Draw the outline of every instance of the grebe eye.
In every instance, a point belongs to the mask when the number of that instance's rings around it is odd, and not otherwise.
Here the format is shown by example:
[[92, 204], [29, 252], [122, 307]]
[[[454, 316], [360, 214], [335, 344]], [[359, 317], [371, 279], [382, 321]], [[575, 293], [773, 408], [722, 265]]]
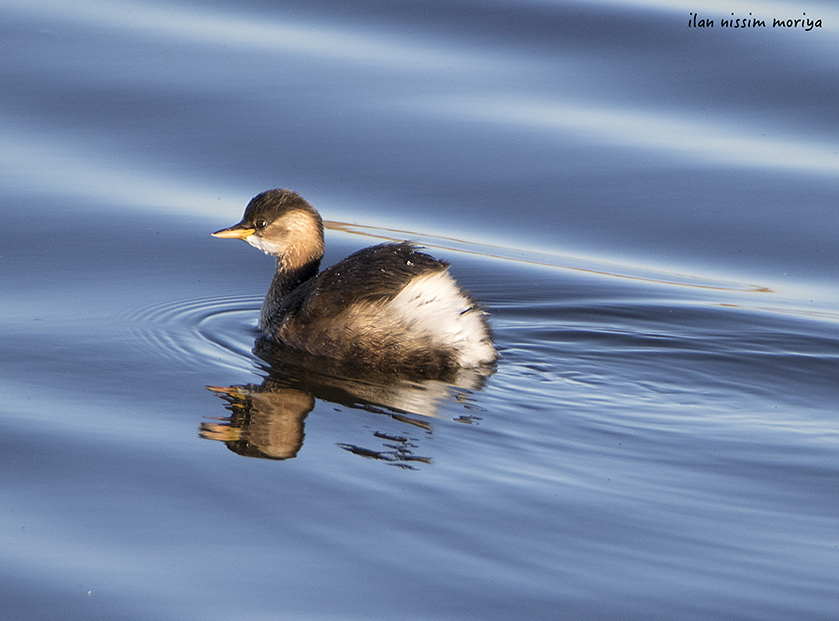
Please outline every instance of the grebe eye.
[[266, 227], [267, 226], [267, 222], [263, 219], [258, 219], [260, 220], [256, 220], [254, 224], [256, 229], [262, 229]]

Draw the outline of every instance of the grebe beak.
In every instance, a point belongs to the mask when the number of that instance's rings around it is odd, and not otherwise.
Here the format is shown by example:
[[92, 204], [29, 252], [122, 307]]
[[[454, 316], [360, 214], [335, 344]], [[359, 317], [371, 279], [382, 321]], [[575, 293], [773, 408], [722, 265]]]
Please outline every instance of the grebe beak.
[[246, 227], [240, 223], [231, 227], [214, 232], [210, 235], [220, 238], [231, 238], [244, 240], [255, 233], [255, 229]]

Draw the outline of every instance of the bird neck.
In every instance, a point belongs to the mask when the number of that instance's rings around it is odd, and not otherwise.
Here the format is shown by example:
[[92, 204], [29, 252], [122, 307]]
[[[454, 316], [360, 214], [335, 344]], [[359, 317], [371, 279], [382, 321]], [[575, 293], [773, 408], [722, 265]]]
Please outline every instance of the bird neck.
[[277, 298], [281, 298], [285, 296], [304, 282], [317, 275], [321, 259], [320, 257], [309, 261], [301, 265], [292, 267], [288, 266], [286, 261], [281, 257], [277, 257], [277, 267], [268, 293], [274, 292]]
[[258, 322], [260, 329], [272, 335], [283, 326], [289, 313], [297, 310], [302, 301], [299, 296], [291, 295], [294, 290], [317, 275], [321, 259], [319, 257], [299, 266], [291, 268], [287, 267], [282, 258], [278, 257], [276, 270], [262, 306]]

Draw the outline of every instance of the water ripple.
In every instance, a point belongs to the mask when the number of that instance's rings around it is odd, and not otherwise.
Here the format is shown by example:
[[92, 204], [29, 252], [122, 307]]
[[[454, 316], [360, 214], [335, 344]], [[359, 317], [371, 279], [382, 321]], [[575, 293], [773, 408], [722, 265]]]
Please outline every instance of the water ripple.
[[406, 70], [444, 70], [455, 66], [470, 67], [488, 62], [486, 53], [468, 55], [453, 49], [441, 50], [439, 45], [408, 41], [405, 36], [385, 36], [380, 33], [299, 21], [270, 19], [264, 15], [246, 16], [240, 12], [224, 13], [216, 10], [209, 14], [205, 11], [133, 1], [130, 12], [118, 3], [104, 2], [77, 2], [69, 4], [41, 1], [18, 2], [10, 0], [4, 8], [34, 14], [42, 14], [109, 29], [118, 29], [143, 35], [165, 36], [181, 42], [227, 46], [266, 53], [291, 53], [323, 57], [343, 62], [369, 63]]
[[831, 140], [811, 136], [803, 140], [796, 133], [798, 129], [777, 130], [771, 135], [749, 126], [746, 120], [728, 122], [717, 119], [706, 121], [696, 120], [696, 113], [692, 111], [669, 113], [644, 109], [597, 107], [588, 101], [581, 102], [513, 97], [502, 99], [496, 94], [484, 97], [471, 95], [463, 98], [429, 99], [426, 103], [411, 99], [409, 106], [457, 119], [482, 120], [495, 126], [537, 129], [541, 132], [554, 133], [564, 140], [579, 138], [598, 141], [612, 146], [634, 149], [638, 152], [665, 158], [669, 165], [679, 160], [704, 163], [716, 166], [725, 165], [835, 177], [839, 172], [839, 157]]
[[136, 307], [129, 312], [128, 317], [137, 340], [157, 355], [182, 364], [205, 363], [210, 360], [227, 367], [242, 368], [245, 360], [250, 361], [254, 359], [251, 353], [253, 338], [259, 334], [255, 328], [255, 321], [261, 300], [255, 296], [247, 297], [238, 296], [215, 296], [165, 301]]

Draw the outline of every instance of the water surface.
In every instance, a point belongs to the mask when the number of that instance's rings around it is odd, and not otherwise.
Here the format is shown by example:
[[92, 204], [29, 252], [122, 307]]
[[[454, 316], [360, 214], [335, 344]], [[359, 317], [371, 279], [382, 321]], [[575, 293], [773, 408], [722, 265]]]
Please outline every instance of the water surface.
[[[837, 608], [839, 308], [837, 290], [836, 14], [830, 3], [705, 4], [708, 14], [821, 15], [824, 27], [806, 31], [687, 29], [686, 16], [697, 6], [678, 3], [378, 3], [175, 4], [5, 2], [0, 28], [6, 51], [0, 64], [0, 200], [0, 387], [0, 452], [3, 456], [0, 614], [5, 618], [238, 619], [315, 618], [832, 619]], [[274, 265], [248, 245], [212, 239], [209, 232], [236, 222], [250, 196], [276, 185], [298, 189], [329, 219], [326, 265], [383, 238], [413, 239], [452, 264], [453, 275], [489, 308], [501, 357], [492, 375], [448, 384], [329, 377], [261, 359], [255, 320]]]

